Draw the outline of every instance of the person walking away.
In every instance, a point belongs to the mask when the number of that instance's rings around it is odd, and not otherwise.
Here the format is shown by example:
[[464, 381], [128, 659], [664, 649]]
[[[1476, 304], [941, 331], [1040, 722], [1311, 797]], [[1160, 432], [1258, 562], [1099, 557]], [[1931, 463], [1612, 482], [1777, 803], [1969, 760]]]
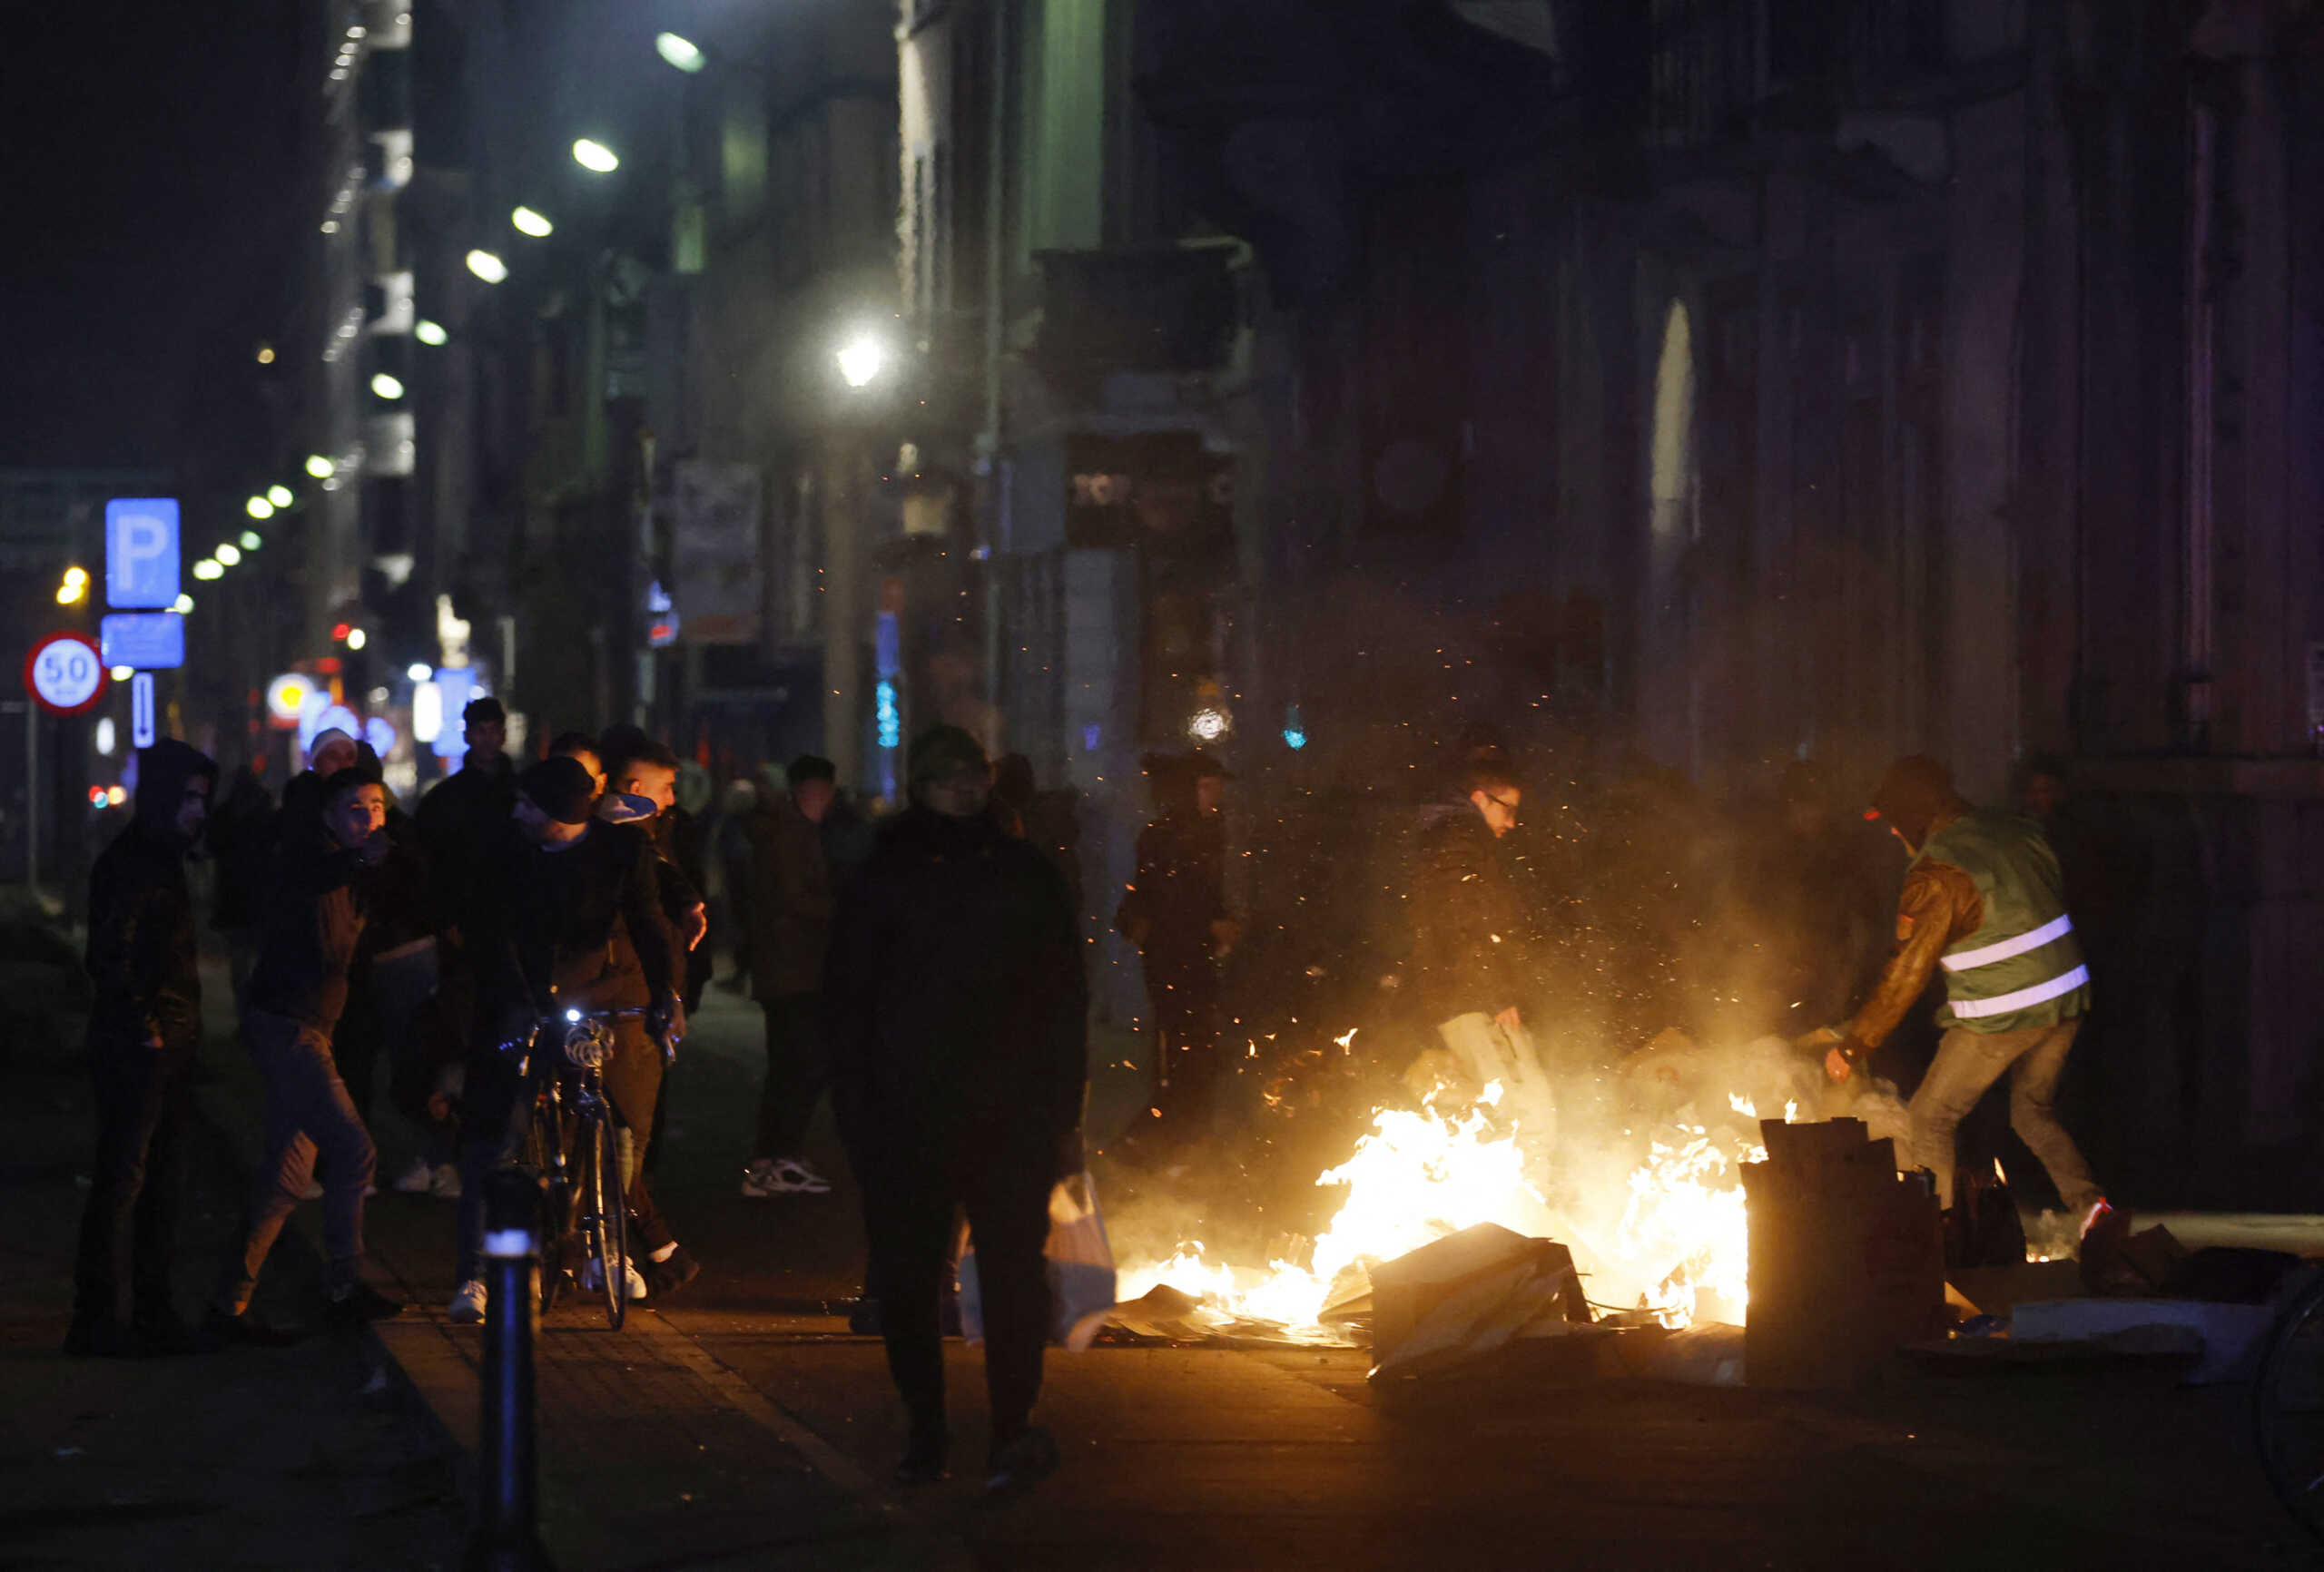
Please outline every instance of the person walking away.
[[332, 1059], [332, 1036], [348, 1001], [350, 972], [368, 919], [376, 870], [388, 853], [386, 791], [375, 773], [358, 766], [337, 772], [322, 787], [320, 824], [287, 843], [263, 947], [252, 978], [242, 1034], [264, 1085], [264, 1150], [238, 1248], [226, 1263], [212, 1309], [212, 1331], [222, 1339], [254, 1335], [246, 1316], [256, 1281], [281, 1230], [322, 1158], [327, 1321], [349, 1325], [391, 1317], [402, 1307], [359, 1281], [363, 1211], [377, 1161], [372, 1140]]
[[[653, 1037], [663, 1026], [683, 1032], [677, 950], [663, 912], [655, 852], [643, 825], [612, 823], [591, 813], [595, 785], [584, 766], [568, 757], [530, 765], [518, 779], [513, 817], [518, 830], [484, 872], [473, 943], [478, 971], [480, 1030], [468, 1049], [461, 1110], [461, 1179], [454, 1322], [482, 1321], [487, 1302], [482, 1275], [485, 1179], [522, 1145], [528, 1117], [514, 1056], [500, 1050], [553, 1009], [648, 1011], [612, 1021], [615, 1051], [603, 1070], [606, 1093], [620, 1120], [625, 1174], [634, 1175], [638, 1138], [650, 1127], [664, 1058]], [[644, 1298], [648, 1287], [642, 1273], [627, 1284], [632, 1298]], [[650, 1219], [639, 1218], [640, 1234], [647, 1242]], [[681, 1253], [672, 1244], [659, 1265]]]
[[2091, 1001], [2088, 970], [2064, 897], [2058, 859], [2036, 822], [2018, 815], [1973, 807], [1959, 795], [1942, 763], [1913, 755], [1891, 765], [1872, 807], [1911, 859], [1896, 918], [1897, 946], [1873, 995], [1845, 1027], [1830, 1029], [1826, 1067], [1839, 1083], [1893, 1032], [1941, 968], [1946, 994], [1936, 1018], [1945, 1030], [1935, 1058], [1910, 1103], [1910, 1153], [1899, 1153], [1900, 1167], [1930, 1169], [1943, 1206], [1954, 1204], [1956, 1129], [1962, 1118], [2005, 1072], [2011, 1077], [2011, 1125], [2045, 1167], [2085, 1238], [2102, 1223], [2113, 1231], [2128, 1221], [2112, 1213], [2075, 1144], [2054, 1115], [2055, 1089]]
[[990, 766], [978, 741], [960, 728], [940, 727], [917, 739], [907, 754], [912, 806], [887, 825], [862, 873], [842, 887], [824, 979], [835, 1098], [859, 1179], [890, 1370], [910, 1416], [910, 1441], [895, 1477], [910, 1486], [946, 1478], [950, 1452], [939, 1306], [956, 1209], [965, 1209], [976, 1251], [986, 1332], [985, 1364], [992, 1426], [987, 1488], [999, 1492], [1029, 1486], [1056, 1468], [1056, 1444], [1031, 1422], [1050, 1319], [1044, 1253], [1052, 1185], [1084, 1166], [1079, 1129], [1087, 1076], [1087, 985], [1071, 912], [1055, 873], [1031, 847], [1006, 836], [986, 813]]
[[808, 754], [793, 761], [786, 771], [789, 788], [745, 821], [750, 853], [747, 909], [752, 919], [748, 956], [753, 992], [764, 1016], [767, 1071], [760, 1103], [753, 1154], [741, 1183], [746, 1197], [828, 1193], [831, 1184], [803, 1158], [804, 1137], [831, 1081], [822, 987], [833, 911], [833, 890], [822, 834], [837, 792], [835, 766], [826, 759]]
[[514, 800], [514, 771], [506, 752], [506, 712], [498, 700], [487, 695], [470, 700], [461, 713], [466, 751], [461, 768], [423, 795], [413, 816], [432, 879], [431, 898], [439, 930], [456, 941], [472, 915], [478, 872], [507, 832]]
[[1225, 847], [1222, 815], [1226, 771], [1210, 754], [1199, 752], [1163, 762], [1156, 776], [1161, 812], [1137, 837], [1136, 878], [1117, 915], [1117, 927], [1139, 948], [1154, 1035], [1150, 1119], [1139, 1124], [1145, 1138], [1181, 1151], [1208, 1138], [1214, 1122], [1216, 1084], [1223, 1066], [1218, 1033], [1219, 966], [1240, 935], [1224, 892]]
[[95, 1157], [80, 1233], [73, 1318], [64, 1349], [76, 1357], [184, 1352], [193, 1344], [172, 1303], [171, 1266], [177, 1216], [184, 1189], [184, 1143], [201, 1028], [197, 927], [183, 867], [204, 826], [217, 769], [207, 756], [172, 738], [140, 751], [133, 818], [96, 859], [91, 873], [86, 965], [95, 987], [86, 1041], [97, 1124]]
[[1409, 904], [1413, 927], [1413, 967], [1423, 1010], [1464, 1075], [1480, 1089], [1499, 1083], [1509, 1100], [1504, 1104], [1548, 1147], [1555, 1143], [1555, 1097], [1519, 1007], [1525, 919], [1514, 880], [1502, 853], [1502, 842], [1517, 825], [1521, 789], [1505, 767], [1489, 761], [1468, 765], [1460, 780], [1459, 796], [1425, 812], [1415, 846]]

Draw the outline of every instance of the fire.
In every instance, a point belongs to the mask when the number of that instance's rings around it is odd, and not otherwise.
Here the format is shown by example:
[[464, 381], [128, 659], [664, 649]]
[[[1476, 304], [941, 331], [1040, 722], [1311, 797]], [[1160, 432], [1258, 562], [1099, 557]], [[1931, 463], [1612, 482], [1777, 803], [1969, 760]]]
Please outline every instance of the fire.
[[[1624, 1174], [1618, 1163], [1599, 1172], [1554, 1174], [1554, 1162], [1502, 1110], [1503, 1088], [1496, 1082], [1465, 1109], [1447, 1113], [1432, 1095], [1419, 1111], [1381, 1109], [1348, 1159], [1317, 1177], [1319, 1186], [1347, 1186], [1346, 1197], [1315, 1243], [1307, 1264], [1276, 1259], [1263, 1270], [1219, 1262], [1198, 1242], [1183, 1243], [1167, 1262], [1123, 1269], [1117, 1292], [1126, 1302], [1164, 1283], [1200, 1300], [1213, 1322], [1263, 1321], [1304, 1338], [1332, 1337], [1324, 1323], [1327, 1310], [1364, 1292], [1369, 1268], [1471, 1225], [1487, 1222], [1568, 1243], [1582, 1263], [1592, 1297], [1618, 1293], [1666, 1325], [1680, 1328], [1699, 1320], [1740, 1321], [1748, 1298], [1748, 1227], [1738, 1165], [1764, 1158], [1764, 1148], [1728, 1130], [1681, 1124], [1669, 1139], [1650, 1139], [1643, 1159]], [[1730, 1111], [1756, 1120], [1749, 1100], [1729, 1097]]]

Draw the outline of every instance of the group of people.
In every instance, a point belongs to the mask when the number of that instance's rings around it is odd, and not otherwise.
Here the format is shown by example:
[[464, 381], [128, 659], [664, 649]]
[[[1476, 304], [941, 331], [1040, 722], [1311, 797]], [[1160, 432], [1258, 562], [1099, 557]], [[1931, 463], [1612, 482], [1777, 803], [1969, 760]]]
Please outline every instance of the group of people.
[[[88, 958], [98, 999], [88, 1034], [100, 1127], [66, 1351], [82, 1355], [159, 1354], [299, 1336], [251, 1315], [252, 1292], [286, 1219], [320, 1187], [325, 1325], [358, 1325], [405, 1308], [364, 1279], [362, 1223], [379, 1159], [365, 1112], [375, 1050], [383, 1044], [437, 1126], [404, 1186], [458, 1198], [453, 1322], [483, 1321], [483, 1181], [522, 1145], [528, 1098], [512, 1046], [556, 1011], [611, 1012], [616, 1046], [604, 1071], [642, 1271], [632, 1267], [631, 1297], [673, 1292], [700, 1272], [654, 1202], [651, 1168], [665, 1059], [708, 971], [689, 966], [707, 929], [698, 837], [675, 806], [679, 761], [641, 732], [560, 736], [537, 762], [513, 763], [497, 701], [480, 697], [464, 713], [466, 761], [406, 815], [353, 739], [320, 735], [271, 815], [242, 798], [216, 850], [229, 884], [241, 1036], [263, 1087], [263, 1149], [240, 1229], [198, 1329], [179, 1320], [169, 1270], [201, 1017], [198, 929], [185, 868], [208, 820], [219, 769], [195, 749], [169, 739], [140, 752], [135, 813], [92, 872]], [[826, 1091], [864, 1200], [870, 1290], [911, 1430], [899, 1479], [921, 1483], [949, 1473], [940, 1312], [964, 1213], [980, 1261], [992, 1420], [991, 1486], [1029, 1484], [1056, 1466], [1055, 1445], [1030, 1421], [1051, 1318], [1043, 1254], [1052, 1186], [1080, 1171], [1088, 997], [1074, 901], [1055, 863], [1025, 838], [1021, 816], [993, 798], [994, 770], [973, 736], [940, 727], [910, 750], [911, 806], [873, 830], [843, 805], [830, 762], [804, 757], [743, 820], [747, 967], [765, 1017], [769, 1070], [743, 1193], [760, 1197], [831, 1188], [803, 1151], [807, 1126]]]

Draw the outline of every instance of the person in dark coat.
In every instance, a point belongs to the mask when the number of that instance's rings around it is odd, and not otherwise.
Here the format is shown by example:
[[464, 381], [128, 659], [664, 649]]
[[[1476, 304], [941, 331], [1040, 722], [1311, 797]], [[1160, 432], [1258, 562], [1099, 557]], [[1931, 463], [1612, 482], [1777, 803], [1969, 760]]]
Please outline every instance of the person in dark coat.
[[[481, 1277], [485, 1178], [521, 1144], [525, 1129], [515, 1056], [499, 1051], [554, 1007], [588, 1011], [643, 1009], [683, 1033], [681, 954], [662, 911], [655, 854], [644, 825], [612, 823], [592, 814], [595, 786], [586, 770], [572, 758], [553, 758], [530, 765], [518, 779], [514, 818], [518, 830], [482, 873], [471, 944], [478, 968], [479, 1030], [468, 1052], [461, 1111], [461, 1188], [456, 1294], [449, 1319], [469, 1324], [484, 1320], [487, 1293]], [[629, 1167], [651, 1125], [664, 1066], [652, 1022], [634, 1016], [612, 1022], [616, 1050], [604, 1070], [606, 1090], [626, 1133]], [[641, 1213], [636, 1227], [650, 1245], [658, 1229], [656, 1219]], [[642, 1298], [643, 1277], [629, 1291]]]
[[803, 1140], [830, 1081], [822, 989], [835, 898], [822, 830], [837, 795], [835, 766], [826, 759], [804, 754], [788, 765], [788, 792], [769, 797], [743, 825], [750, 850], [746, 908], [753, 919], [747, 954], [753, 991], [764, 1017], [767, 1076], [763, 1084], [753, 1154], [741, 1184], [744, 1197], [828, 1193], [831, 1183], [804, 1159]]
[[256, 1280], [284, 1223], [321, 1166], [324, 1213], [326, 1320], [340, 1325], [392, 1317], [402, 1307], [359, 1280], [364, 1202], [374, 1174], [377, 1151], [334, 1059], [331, 1040], [348, 1004], [352, 969], [370, 913], [377, 870], [388, 854], [386, 791], [376, 772], [358, 766], [338, 771], [323, 785], [320, 821], [308, 831], [289, 824], [262, 948], [250, 984], [241, 1035], [264, 1085], [264, 1150], [237, 1246], [225, 1263], [212, 1309], [212, 1333], [222, 1341], [267, 1335], [246, 1318]]
[[507, 833], [515, 798], [513, 766], [505, 752], [506, 712], [497, 699], [484, 695], [468, 702], [462, 716], [467, 750], [461, 769], [429, 790], [420, 800], [413, 816], [432, 879], [431, 898], [439, 931], [460, 932], [472, 918], [478, 872]]
[[1225, 842], [1221, 817], [1226, 772], [1209, 754], [1199, 752], [1161, 761], [1156, 776], [1159, 814], [1137, 837], [1136, 878], [1117, 915], [1117, 926], [1140, 950], [1154, 1044], [1150, 1119], [1138, 1127], [1164, 1145], [1182, 1147], [1206, 1138], [1213, 1125], [1216, 1084], [1224, 1066], [1219, 1037], [1219, 965], [1232, 948], [1239, 930], [1225, 894]]
[[95, 987], [87, 1042], [98, 1125], [96, 1152], [80, 1237], [68, 1353], [83, 1356], [185, 1351], [192, 1343], [172, 1300], [170, 1265], [176, 1220], [183, 1189], [183, 1134], [189, 1115], [200, 1026], [197, 924], [184, 874], [185, 859], [203, 827], [217, 769], [209, 757], [172, 738], [140, 752], [134, 817], [97, 859], [91, 872], [87, 965]]
[[231, 976], [238, 1008], [257, 952], [265, 898], [271, 884], [279, 822], [278, 806], [264, 780], [264, 761], [261, 757], [237, 771], [209, 818], [205, 840], [216, 866], [212, 925], [228, 942]]
[[897, 1479], [912, 1485], [945, 1478], [949, 1455], [939, 1304], [956, 1209], [965, 1208], [977, 1254], [986, 1332], [986, 1370], [993, 1430], [989, 1488], [1029, 1485], [1055, 1467], [1056, 1445], [1030, 1422], [1049, 1324], [1044, 1251], [1053, 1184], [1083, 1167], [1079, 1126], [1087, 1079], [1087, 985], [1072, 914], [1059, 878], [1034, 849], [1006, 835], [986, 812], [990, 768], [973, 736], [942, 726], [916, 740], [908, 755], [912, 807], [885, 827], [868, 863], [841, 891], [824, 980], [836, 1105], [860, 1183], [890, 1368], [908, 1410], [911, 1432]]

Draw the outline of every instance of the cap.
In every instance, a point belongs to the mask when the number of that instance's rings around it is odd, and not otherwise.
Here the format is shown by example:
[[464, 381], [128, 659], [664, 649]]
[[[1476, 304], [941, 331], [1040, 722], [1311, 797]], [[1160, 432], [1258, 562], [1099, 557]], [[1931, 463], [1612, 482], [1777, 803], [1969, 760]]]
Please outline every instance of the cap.
[[573, 757], [560, 756], [540, 761], [525, 768], [517, 780], [517, 790], [551, 819], [568, 825], [586, 822], [596, 793], [595, 781], [586, 768]]

